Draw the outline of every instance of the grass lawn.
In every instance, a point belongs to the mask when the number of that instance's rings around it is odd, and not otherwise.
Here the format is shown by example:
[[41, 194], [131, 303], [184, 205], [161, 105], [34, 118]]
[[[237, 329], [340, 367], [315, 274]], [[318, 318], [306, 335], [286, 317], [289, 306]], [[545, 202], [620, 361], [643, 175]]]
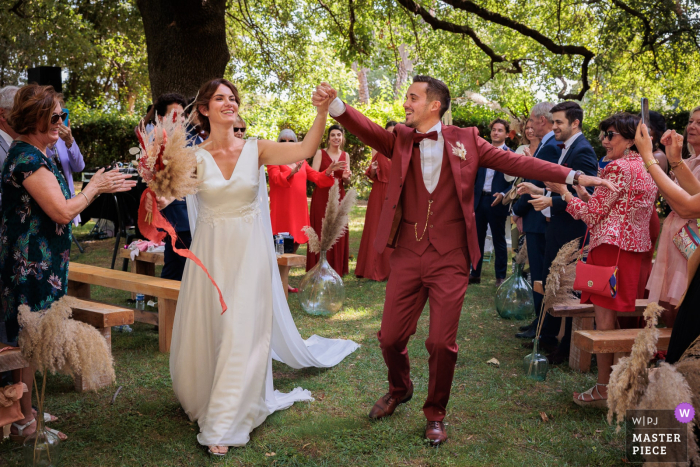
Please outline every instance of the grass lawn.
[[[376, 399], [387, 391], [386, 370], [376, 337], [382, 314], [385, 284], [357, 279], [352, 274], [361, 236], [365, 207], [356, 207], [351, 220], [351, 274], [345, 277], [347, 300], [343, 311], [331, 318], [312, 317], [302, 311], [294, 294], [289, 301], [296, 324], [304, 338], [314, 334], [352, 339], [361, 344], [361, 348], [332, 369], [293, 370], [275, 361], [275, 387], [286, 392], [299, 385], [312, 391], [316, 402], [298, 403], [286, 411], [276, 413], [252, 433], [248, 446], [232, 449], [227, 457], [212, 459], [196, 441], [197, 425], [189, 421], [172, 392], [167, 354], [158, 353], [158, 335], [150, 325], [135, 324], [133, 334], [112, 333], [117, 384], [95, 393], [76, 394], [70, 377], [58, 375], [48, 377], [47, 409], [61, 420], [51, 425], [70, 436], [64, 444], [63, 466], [71, 466], [554, 466], [623, 465], [624, 437], [606, 424], [604, 411], [578, 408], [571, 400], [573, 390], [585, 390], [595, 382], [595, 374], [577, 374], [564, 365], [550, 370], [546, 382], [538, 383], [526, 379], [520, 363], [527, 352], [513, 335], [521, 322], [504, 321], [497, 316], [493, 304], [495, 289], [492, 265], [485, 265], [481, 285], [470, 286], [465, 300], [458, 337], [460, 349], [447, 419], [449, 442], [439, 449], [428, 448], [422, 439], [425, 421], [421, 408], [428, 388], [428, 355], [424, 345], [428, 332], [428, 308], [420, 319], [417, 333], [409, 344], [415, 388], [414, 398], [386, 420], [371, 423], [366, 416]], [[112, 240], [85, 243], [87, 253], [79, 254], [74, 246], [70, 260], [110, 267]], [[21, 449], [7, 440], [0, 444], [0, 466], [20, 465]], [[124, 305], [130, 294], [93, 287], [94, 298]], [[303, 276], [302, 270], [292, 270], [291, 285], [297, 285]], [[487, 365], [486, 361], [494, 357], [500, 361], [500, 368]], [[114, 404], [110, 403], [118, 386], [123, 387]], [[84, 227], [77, 235], [88, 233]]]

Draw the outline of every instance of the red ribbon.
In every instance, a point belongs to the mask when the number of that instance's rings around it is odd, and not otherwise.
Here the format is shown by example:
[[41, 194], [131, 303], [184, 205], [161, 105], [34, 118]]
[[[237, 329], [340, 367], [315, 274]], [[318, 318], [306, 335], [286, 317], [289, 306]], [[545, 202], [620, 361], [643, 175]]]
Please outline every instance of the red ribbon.
[[[141, 197], [138, 215], [138, 225], [141, 232], [147, 239], [153, 242], [161, 242], [168, 235], [170, 235], [173, 249], [174, 252], [182, 256], [190, 259], [203, 270], [217, 290], [222, 308], [222, 315], [227, 309], [221, 290], [199, 258], [186, 248], [181, 249], [176, 247], [177, 237], [176, 232], [170, 223], [162, 216], [157, 207], [156, 193], [148, 187], [143, 193]], [[152, 223], [146, 221], [147, 212], [146, 206], [149, 201], [149, 194], [151, 203]]]

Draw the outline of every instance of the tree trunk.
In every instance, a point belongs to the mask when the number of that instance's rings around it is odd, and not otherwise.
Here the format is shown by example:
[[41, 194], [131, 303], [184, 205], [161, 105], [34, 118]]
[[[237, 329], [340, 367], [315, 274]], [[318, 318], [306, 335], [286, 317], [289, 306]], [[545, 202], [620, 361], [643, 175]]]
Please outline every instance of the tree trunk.
[[367, 72], [369, 71], [367, 68], [358, 66], [356, 62], [352, 64], [352, 69], [356, 72], [358, 80], [358, 98], [360, 103], [364, 104], [368, 104], [370, 99], [369, 89], [367, 79]]
[[413, 61], [409, 58], [407, 49], [405, 44], [402, 44], [398, 47], [399, 59], [394, 93], [395, 100], [401, 98], [402, 89], [408, 78], [409, 73], [413, 72]]
[[212, 78], [223, 77], [230, 56], [226, 40], [225, 16], [226, 0], [137, 0], [144, 27], [147, 48], [149, 77], [153, 100], [163, 93], [176, 92], [188, 97], [194, 97], [203, 83]]

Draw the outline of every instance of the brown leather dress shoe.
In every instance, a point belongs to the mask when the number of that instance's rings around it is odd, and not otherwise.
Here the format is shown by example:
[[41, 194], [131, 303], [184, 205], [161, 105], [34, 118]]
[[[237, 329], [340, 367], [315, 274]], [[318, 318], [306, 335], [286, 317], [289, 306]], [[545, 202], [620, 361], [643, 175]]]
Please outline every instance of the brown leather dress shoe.
[[410, 401], [413, 395], [413, 385], [412, 382], [408, 392], [404, 398], [400, 400], [392, 397], [389, 391], [376, 402], [369, 414], [369, 418], [376, 420], [392, 415], [398, 406], [399, 405]]
[[425, 432], [425, 438], [429, 440], [431, 446], [438, 446], [446, 442], [448, 438], [446, 432], [444, 422], [440, 421], [428, 421]]
[[504, 278], [497, 278], [495, 282], [495, 286], [498, 288], [499, 287], [504, 283], [506, 279]]

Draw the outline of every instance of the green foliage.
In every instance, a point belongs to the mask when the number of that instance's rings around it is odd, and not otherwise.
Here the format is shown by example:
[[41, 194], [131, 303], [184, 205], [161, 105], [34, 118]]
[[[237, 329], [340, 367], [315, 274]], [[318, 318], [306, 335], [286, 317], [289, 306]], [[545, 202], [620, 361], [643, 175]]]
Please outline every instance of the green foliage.
[[73, 135], [80, 148], [84, 158], [87, 170], [96, 167], [108, 165], [114, 162], [122, 162], [127, 163], [134, 158], [129, 153], [129, 148], [137, 146], [137, 142], [134, 129], [139, 122], [139, 117], [114, 111], [91, 109], [80, 99], [66, 102], [71, 111], [71, 126]]

